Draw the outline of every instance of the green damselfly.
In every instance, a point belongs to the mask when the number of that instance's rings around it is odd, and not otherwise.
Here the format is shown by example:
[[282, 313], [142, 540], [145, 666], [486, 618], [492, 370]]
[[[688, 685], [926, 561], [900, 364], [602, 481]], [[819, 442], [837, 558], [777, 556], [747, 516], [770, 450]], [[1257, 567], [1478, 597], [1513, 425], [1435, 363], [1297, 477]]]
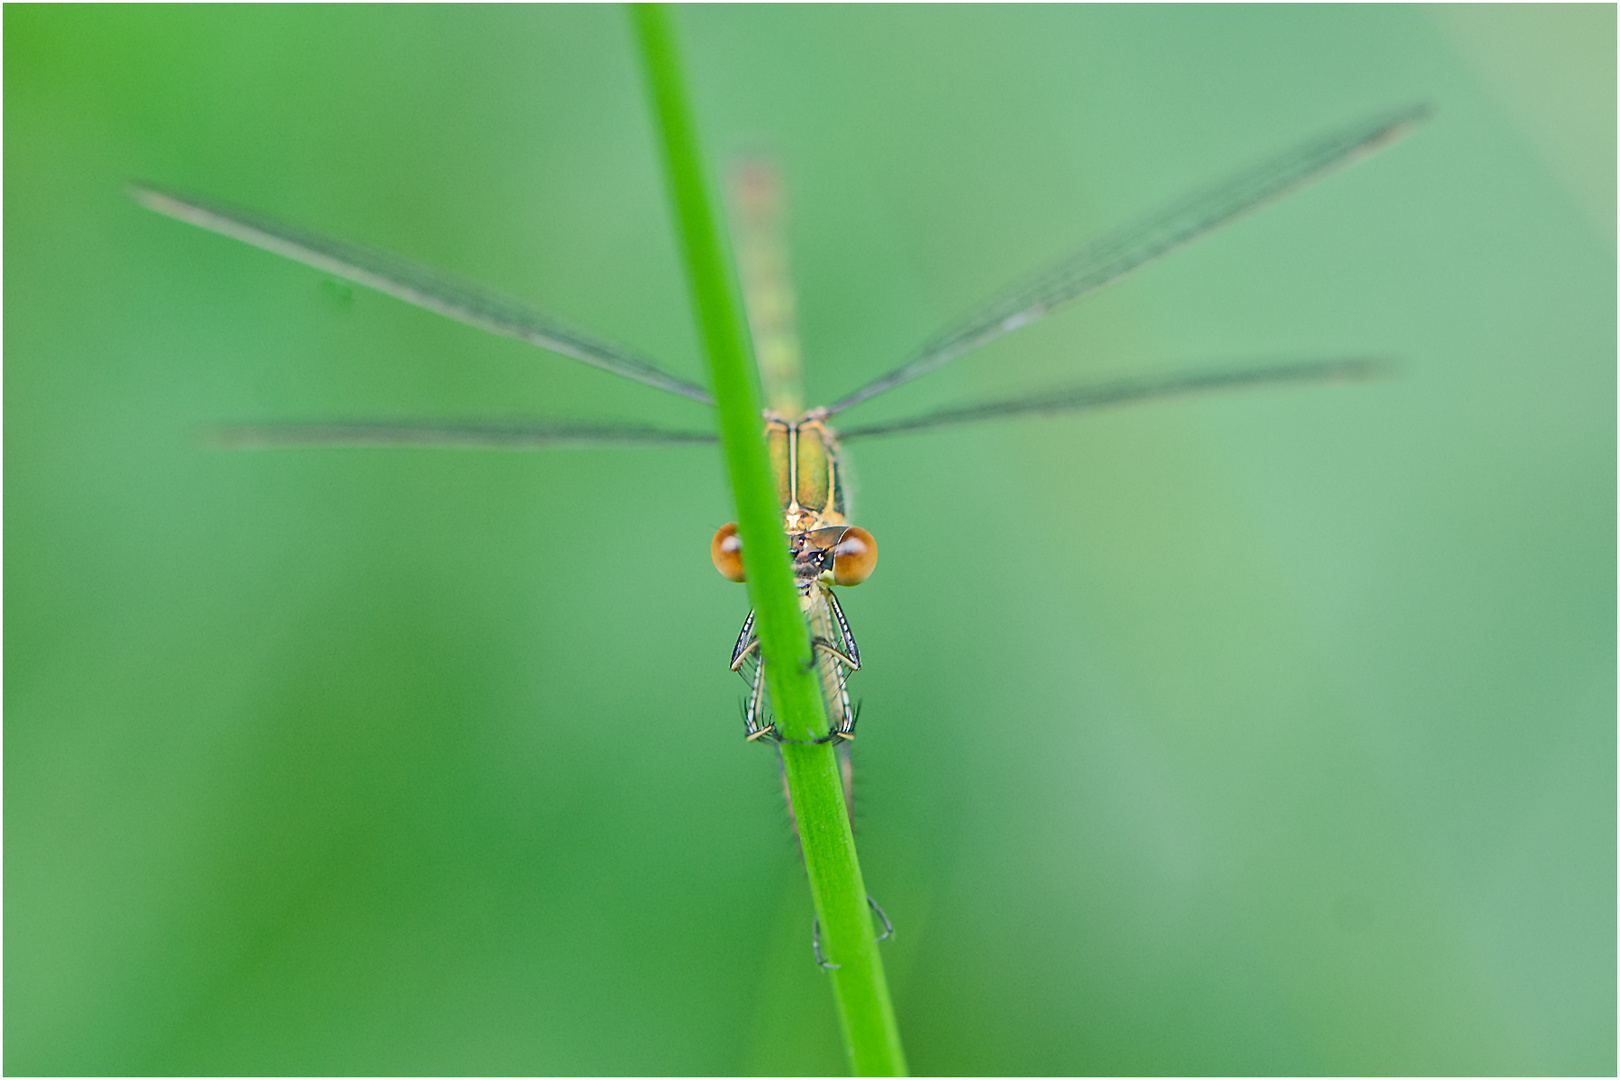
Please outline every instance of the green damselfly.
[[[829, 725], [821, 740], [847, 745], [856, 733], [846, 680], [861, 667], [861, 653], [833, 590], [863, 582], [876, 564], [876, 540], [853, 522], [842, 471], [843, 443], [1006, 417], [1072, 412], [1218, 390], [1365, 378], [1381, 371], [1384, 363], [1368, 357], [1280, 362], [1057, 387], [1036, 393], [965, 404], [883, 423], [834, 427], [832, 418], [927, 374], [1340, 167], [1395, 141], [1426, 113], [1420, 106], [1357, 124], [1305, 143], [1170, 204], [1130, 225], [1104, 234], [1004, 291], [924, 343], [907, 361], [825, 406], [805, 409], [799, 388], [798, 355], [784, 249], [772, 218], [777, 208], [776, 182], [768, 172], [744, 171], [733, 191], [739, 262], [768, 409], [763, 419], [803, 612], [810, 627]], [[709, 392], [639, 354], [472, 282], [382, 252], [330, 238], [237, 208], [154, 186], [136, 185], [131, 194], [148, 208], [492, 332], [512, 337], [671, 394], [709, 405]], [[236, 424], [216, 429], [217, 441], [232, 447], [347, 446], [422, 446], [533, 449], [566, 446], [666, 446], [715, 442], [710, 428], [681, 430], [632, 424], [591, 424], [550, 417], [492, 420], [334, 421]], [[728, 663], [748, 681], [743, 731], [749, 740], [777, 741], [750, 611]], [[710, 542], [713, 564], [729, 580], [743, 581], [742, 555], [734, 525], [724, 525]]]

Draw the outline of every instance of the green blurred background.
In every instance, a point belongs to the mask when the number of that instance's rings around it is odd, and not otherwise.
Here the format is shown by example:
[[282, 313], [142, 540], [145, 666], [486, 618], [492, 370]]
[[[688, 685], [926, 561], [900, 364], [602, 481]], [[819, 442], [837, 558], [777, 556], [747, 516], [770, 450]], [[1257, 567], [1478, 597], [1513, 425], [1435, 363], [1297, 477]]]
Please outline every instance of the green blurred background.
[[[862, 420], [1057, 382], [1271, 358], [1397, 355], [1405, 373], [1379, 384], [1276, 390], [859, 444], [859, 518], [883, 545], [879, 573], [844, 600], [863, 647], [858, 833], [868, 883], [899, 928], [885, 955], [913, 1068], [925, 1073], [1611, 1073], [1615, 1071], [1615, 8], [692, 8], [680, 14], [706, 137], [716, 162], [764, 150], [784, 164], [812, 400], [847, 392], [1009, 279], [1181, 192], [1330, 128], [1421, 99], [1437, 113], [1407, 141], [855, 415]], [[704, 410], [141, 211], [120, 190], [136, 177], [200, 192], [483, 279], [697, 376], [701, 369], [624, 13], [614, 8], [107, 8], [5, 8], [5, 1071], [13, 1073], [811, 1073], [843, 1069], [828, 992], [808, 953], [809, 905], [769, 751], [744, 744], [727, 657], [747, 602], [709, 566], [707, 538], [731, 514], [713, 450], [209, 452], [193, 434], [211, 420], [542, 413], [692, 426]]]

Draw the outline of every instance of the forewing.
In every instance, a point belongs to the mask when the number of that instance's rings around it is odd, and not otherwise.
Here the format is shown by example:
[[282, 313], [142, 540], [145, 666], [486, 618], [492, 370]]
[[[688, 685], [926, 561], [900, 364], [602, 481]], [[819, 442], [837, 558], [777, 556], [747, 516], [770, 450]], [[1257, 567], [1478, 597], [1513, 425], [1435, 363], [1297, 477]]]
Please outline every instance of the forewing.
[[315, 447], [407, 447], [528, 450], [532, 449], [687, 445], [716, 442], [713, 432], [681, 431], [625, 425], [589, 425], [533, 419], [525, 420], [408, 421], [372, 421], [223, 425], [207, 430], [207, 442], [218, 447], [240, 449]]
[[838, 438], [844, 440], [903, 433], [978, 421], [1034, 414], [1054, 414], [1217, 391], [1242, 389], [1275, 384], [1362, 380], [1386, 374], [1393, 368], [1388, 360], [1376, 358], [1345, 359], [1281, 363], [1183, 373], [1140, 379], [1093, 383], [934, 412], [877, 425], [838, 430]]
[[706, 403], [713, 401], [705, 389], [667, 373], [649, 360], [566, 325], [515, 300], [464, 279], [382, 252], [313, 233], [252, 213], [154, 187], [131, 186], [131, 194], [141, 204], [157, 212], [289, 258], [467, 324], [533, 344], [658, 389]]
[[1363, 123], [1312, 142], [1172, 204], [1136, 224], [1099, 237], [1040, 274], [1004, 292], [962, 322], [931, 339], [912, 360], [827, 407], [827, 415], [835, 414], [927, 373], [1082, 296], [1276, 198], [1393, 141], [1426, 114], [1423, 106]]

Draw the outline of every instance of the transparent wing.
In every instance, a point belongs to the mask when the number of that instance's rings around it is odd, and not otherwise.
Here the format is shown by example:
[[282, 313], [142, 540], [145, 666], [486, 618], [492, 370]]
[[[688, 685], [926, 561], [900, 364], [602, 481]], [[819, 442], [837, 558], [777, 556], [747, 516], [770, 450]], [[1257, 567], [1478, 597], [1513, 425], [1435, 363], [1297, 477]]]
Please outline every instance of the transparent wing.
[[149, 186], [132, 185], [131, 196], [151, 210], [297, 261], [470, 325], [536, 345], [644, 384], [705, 403], [713, 402], [705, 389], [665, 372], [651, 361], [565, 325], [514, 300], [466, 280], [378, 251], [321, 236], [252, 213]]
[[304, 447], [419, 447], [489, 449], [523, 449], [690, 445], [716, 442], [713, 432], [681, 431], [626, 425], [586, 425], [537, 419], [426, 421], [374, 421], [220, 425], [205, 432], [207, 442], [218, 447], [244, 449]]
[[1392, 142], [1427, 113], [1421, 106], [1355, 126], [1312, 142], [1172, 204], [1143, 221], [1097, 238], [1039, 275], [1001, 294], [963, 321], [927, 342], [914, 359], [834, 403], [825, 410], [830, 416], [927, 373], [1090, 292], [1331, 170]]
[[1271, 384], [1361, 380], [1390, 373], [1392, 362], [1375, 357], [1277, 364], [1173, 374], [1158, 377], [1087, 384], [930, 413], [881, 424], [838, 430], [839, 441], [931, 429], [938, 427], [1022, 415], [1059, 413], [1222, 390], [1235, 390]]

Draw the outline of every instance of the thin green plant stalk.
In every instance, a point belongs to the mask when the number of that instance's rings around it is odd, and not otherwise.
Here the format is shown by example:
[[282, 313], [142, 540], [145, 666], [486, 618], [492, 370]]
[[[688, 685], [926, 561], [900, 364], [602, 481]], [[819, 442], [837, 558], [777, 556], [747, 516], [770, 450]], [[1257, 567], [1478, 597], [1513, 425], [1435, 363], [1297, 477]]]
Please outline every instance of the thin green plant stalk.
[[[808, 629], [798, 603], [762, 433], [762, 414], [747, 333], [702, 160], [669, 10], [661, 4], [639, 4], [632, 7], [693, 298], [709, 365], [723, 455], [735, 499], [749, 592], [766, 667], [766, 680], [779, 729], [787, 740], [807, 740], [826, 730], [824, 706], [814, 678]], [[856, 1075], [904, 1075], [904, 1059], [847, 814], [835, 754], [830, 745], [783, 745], [783, 763], [826, 959], [839, 966], [829, 972], [846, 1049]]]

